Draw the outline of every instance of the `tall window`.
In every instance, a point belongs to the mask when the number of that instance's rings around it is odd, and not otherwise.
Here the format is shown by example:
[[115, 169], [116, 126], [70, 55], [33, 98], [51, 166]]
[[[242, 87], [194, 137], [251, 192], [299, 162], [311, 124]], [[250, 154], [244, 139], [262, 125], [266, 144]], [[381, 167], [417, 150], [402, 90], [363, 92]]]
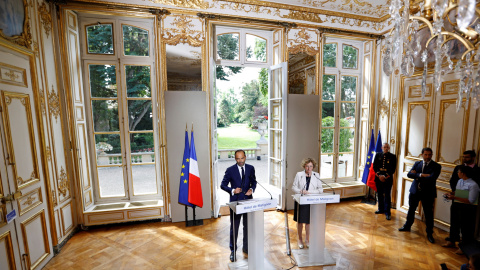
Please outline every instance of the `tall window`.
[[161, 183], [159, 175], [157, 129], [157, 111], [154, 107], [156, 96], [154, 77], [153, 24], [152, 20], [137, 20], [118, 18], [108, 20], [83, 17], [81, 23], [83, 33], [82, 56], [85, 79], [85, 94], [91, 138], [89, 144], [92, 155], [92, 169], [95, 182], [95, 195], [98, 202], [112, 202], [122, 200], [161, 199]]
[[335, 39], [327, 37], [323, 49], [323, 65], [325, 71], [322, 80], [322, 115], [321, 138], [321, 178], [337, 182], [348, 181], [355, 179], [355, 171], [356, 153], [358, 137], [356, 133], [356, 128], [358, 124], [358, 114], [357, 105], [361, 74], [359, 49], [361, 44], [345, 40]]

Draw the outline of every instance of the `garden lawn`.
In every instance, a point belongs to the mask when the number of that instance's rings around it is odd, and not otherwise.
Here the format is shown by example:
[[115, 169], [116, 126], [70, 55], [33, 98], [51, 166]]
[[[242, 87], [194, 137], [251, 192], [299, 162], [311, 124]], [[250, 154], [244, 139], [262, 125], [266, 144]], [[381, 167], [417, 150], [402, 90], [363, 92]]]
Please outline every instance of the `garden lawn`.
[[222, 127], [217, 129], [218, 149], [238, 149], [257, 148], [256, 141], [260, 139], [260, 134], [255, 130], [248, 128], [247, 124], [232, 124], [228, 127]]

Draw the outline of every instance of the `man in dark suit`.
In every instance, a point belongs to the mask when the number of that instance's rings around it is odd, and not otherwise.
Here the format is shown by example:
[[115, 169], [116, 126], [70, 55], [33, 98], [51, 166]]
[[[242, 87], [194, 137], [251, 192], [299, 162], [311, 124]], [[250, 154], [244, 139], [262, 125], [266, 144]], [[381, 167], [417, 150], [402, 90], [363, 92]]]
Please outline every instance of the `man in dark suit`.
[[[235, 153], [236, 164], [228, 168], [221, 183], [221, 188], [230, 194], [230, 202], [244, 200], [253, 198], [252, 194], [255, 190], [257, 182], [256, 181], [255, 171], [254, 167], [245, 163], [246, 156], [244, 150], [237, 150]], [[230, 259], [233, 263], [236, 259], [236, 255], [235, 252], [237, 248], [236, 241], [241, 218], [243, 217], [243, 252], [248, 254], [248, 245], [247, 214], [236, 215], [230, 208], [230, 219], [231, 223], [230, 228], [230, 248], [231, 252]]]
[[433, 214], [434, 201], [436, 197], [436, 181], [441, 171], [441, 165], [432, 160], [431, 160], [433, 153], [432, 148], [423, 148], [422, 153], [423, 161], [417, 161], [413, 166], [407, 175], [410, 178], [414, 179], [414, 180], [410, 188], [409, 203], [409, 208], [406, 221], [403, 227], [398, 230], [401, 231], [410, 231], [412, 225], [413, 225], [415, 217], [415, 212], [421, 200], [425, 217], [427, 238], [429, 242], [434, 243], [435, 241], [433, 237], [433, 229], [434, 225]]
[[396, 168], [397, 160], [395, 155], [389, 152], [390, 148], [389, 143], [384, 143], [382, 146], [382, 153], [376, 153], [375, 159], [373, 163], [373, 167], [375, 174], [375, 183], [377, 188], [378, 202], [378, 209], [374, 214], [380, 214], [385, 213], [386, 219], [389, 220], [391, 219], [391, 191], [393, 183], [393, 176], [395, 172]]
[[[462, 159], [463, 165], [468, 166], [472, 168], [473, 169], [472, 176], [472, 180], [474, 180], [480, 187], [480, 168], [479, 166], [475, 164], [475, 159], [476, 155], [474, 150], [468, 150], [463, 153], [463, 155]], [[450, 181], [450, 186], [453, 193], [456, 189], [456, 187], [459, 180], [458, 171], [458, 170], [462, 165], [457, 165], [454, 169]]]

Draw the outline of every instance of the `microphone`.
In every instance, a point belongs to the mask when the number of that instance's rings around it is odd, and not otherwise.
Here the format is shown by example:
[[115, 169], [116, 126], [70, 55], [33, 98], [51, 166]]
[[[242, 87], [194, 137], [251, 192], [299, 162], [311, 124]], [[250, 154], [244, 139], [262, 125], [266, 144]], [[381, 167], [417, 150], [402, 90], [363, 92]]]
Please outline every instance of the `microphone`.
[[301, 196], [305, 195], [303, 193], [303, 191], [304, 191], [306, 187], [306, 182], [305, 184], [301, 191]]
[[322, 180], [317, 176], [313, 173], [312, 173], [314, 176], [324, 184], [327, 186], [332, 190], [333, 194], [334, 196], [335, 194], [335, 192], [333, 188], [325, 182]]
[[254, 180], [255, 182], [261, 186], [264, 190], [268, 192], [268, 193], [271, 197], [272, 200], [273, 198], [273, 197], [271, 193], [262, 185], [255, 179]]

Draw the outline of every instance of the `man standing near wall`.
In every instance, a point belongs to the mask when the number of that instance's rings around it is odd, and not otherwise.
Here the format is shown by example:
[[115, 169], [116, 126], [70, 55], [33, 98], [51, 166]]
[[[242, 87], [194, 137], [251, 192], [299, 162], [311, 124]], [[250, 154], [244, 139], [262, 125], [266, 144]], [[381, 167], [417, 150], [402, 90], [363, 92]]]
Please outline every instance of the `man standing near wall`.
[[395, 155], [389, 152], [391, 146], [387, 143], [382, 144], [382, 150], [383, 152], [376, 155], [374, 160], [373, 167], [375, 174], [375, 183], [377, 188], [378, 202], [378, 209], [374, 214], [381, 214], [385, 213], [386, 219], [389, 220], [391, 219], [391, 191], [393, 183], [393, 177], [396, 169], [397, 159]]
[[421, 200], [423, 209], [425, 214], [425, 218], [427, 238], [429, 242], [434, 243], [433, 233], [434, 221], [433, 212], [434, 202], [437, 194], [436, 191], [436, 181], [441, 171], [441, 165], [432, 160], [433, 152], [431, 148], [423, 148], [421, 153], [424, 160], [415, 162], [415, 163], [407, 175], [410, 178], [414, 179], [414, 180], [410, 188], [409, 203], [409, 207], [407, 215], [407, 219], [403, 227], [400, 228], [399, 231], [410, 231], [415, 219], [415, 212]]

